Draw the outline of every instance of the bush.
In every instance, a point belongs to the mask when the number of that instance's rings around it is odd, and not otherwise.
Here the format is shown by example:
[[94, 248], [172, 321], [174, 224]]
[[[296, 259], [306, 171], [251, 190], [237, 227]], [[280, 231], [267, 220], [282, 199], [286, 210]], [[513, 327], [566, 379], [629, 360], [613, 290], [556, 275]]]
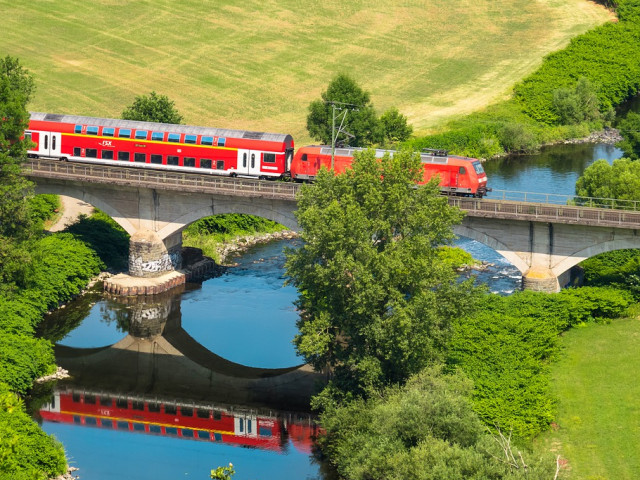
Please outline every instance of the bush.
[[66, 472], [66, 461], [62, 445], [51, 436], [45, 434], [31, 418], [26, 414], [22, 403], [16, 395], [9, 390], [9, 386], [0, 382], [0, 446], [0, 479], [15, 480], [28, 480], [53, 478]]
[[52, 217], [56, 210], [60, 208], [60, 198], [58, 195], [46, 194], [37, 195], [30, 199], [29, 206], [32, 218], [37, 221], [42, 222]]

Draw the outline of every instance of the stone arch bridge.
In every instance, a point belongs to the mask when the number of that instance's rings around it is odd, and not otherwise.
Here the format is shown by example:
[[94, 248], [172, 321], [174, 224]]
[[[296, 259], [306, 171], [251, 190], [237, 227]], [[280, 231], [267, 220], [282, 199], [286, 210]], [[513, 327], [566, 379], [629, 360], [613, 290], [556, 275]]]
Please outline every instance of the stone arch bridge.
[[[248, 213], [276, 221], [294, 230], [298, 228], [294, 214], [299, 184], [188, 174], [121, 167], [112, 167], [34, 159], [27, 162], [26, 175], [36, 183], [36, 193], [49, 193], [70, 196], [91, 204], [107, 213], [131, 235], [129, 274], [135, 277], [155, 277], [181, 268], [182, 229], [202, 217], [224, 213]], [[478, 241], [494, 249], [519, 269], [523, 276], [523, 288], [547, 291], [557, 291], [568, 282], [570, 269], [585, 259], [606, 251], [629, 248], [640, 248], [640, 212], [517, 201], [450, 197], [449, 202], [467, 212], [462, 224], [454, 228], [455, 233]]]

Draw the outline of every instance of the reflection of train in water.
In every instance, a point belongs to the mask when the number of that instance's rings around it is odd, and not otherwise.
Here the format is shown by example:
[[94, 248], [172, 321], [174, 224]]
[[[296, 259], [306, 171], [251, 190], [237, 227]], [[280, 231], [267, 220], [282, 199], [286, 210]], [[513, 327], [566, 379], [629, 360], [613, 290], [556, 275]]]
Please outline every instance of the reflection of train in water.
[[52, 401], [39, 410], [41, 417], [46, 421], [69, 423], [100, 428], [135, 432], [194, 440], [208, 441], [283, 452], [287, 447], [288, 438], [298, 451], [310, 452], [318, 428], [310, 415], [279, 415], [274, 412], [261, 413], [251, 410], [224, 408], [204, 404], [173, 402], [162, 400], [74, 390], [55, 391]]

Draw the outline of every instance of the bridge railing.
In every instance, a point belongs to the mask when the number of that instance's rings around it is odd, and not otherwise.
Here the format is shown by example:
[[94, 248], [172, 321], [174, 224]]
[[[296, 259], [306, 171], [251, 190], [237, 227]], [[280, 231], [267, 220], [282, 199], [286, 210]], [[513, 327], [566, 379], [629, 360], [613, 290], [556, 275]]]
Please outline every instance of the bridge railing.
[[130, 186], [145, 186], [151, 188], [189, 192], [229, 194], [229, 195], [277, 198], [289, 200], [294, 198], [299, 188], [299, 184], [280, 182], [226, 177], [222, 176], [163, 171], [141, 168], [114, 167], [103, 165], [96, 165], [36, 159], [30, 159], [25, 166], [29, 176], [38, 177], [55, 178]]
[[566, 195], [546, 193], [528, 192], [500, 190], [494, 190], [487, 195], [487, 199], [530, 203], [534, 203], [558, 205], [571, 205], [596, 208], [617, 209], [623, 210], [640, 211], [640, 201], [619, 199], [590, 197], [584, 197], [573, 195]]

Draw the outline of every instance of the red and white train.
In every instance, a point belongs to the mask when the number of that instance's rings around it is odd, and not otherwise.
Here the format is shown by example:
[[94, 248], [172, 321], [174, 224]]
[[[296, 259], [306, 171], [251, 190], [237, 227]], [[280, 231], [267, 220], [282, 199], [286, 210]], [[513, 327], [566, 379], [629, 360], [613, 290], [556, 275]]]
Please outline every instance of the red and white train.
[[126, 431], [194, 440], [215, 442], [282, 452], [286, 449], [287, 438], [298, 451], [310, 453], [315, 438], [319, 432], [318, 427], [310, 416], [296, 416], [289, 414], [282, 416], [263, 415], [238, 409], [229, 410], [208, 405], [190, 404], [130, 397], [99, 392], [70, 390], [55, 390], [51, 402], [40, 409], [40, 416], [47, 421], [114, 430]]
[[[293, 136], [286, 134], [246, 131], [67, 115], [33, 112], [25, 136], [36, 145], [27, 153], [32, 157], [43, 157], [78, 162], [186, 172], [248, 177], [264, 179], [290, 178], [296, 181], [313, 181], [322, 167], [330, 169], [332, 155], [330, 146], [308, 146], [300, 148], [295, 154]], [[440, 178], [440, 188], [444, 193], [482, 197], [487, 193], [487, 178], [480, 162], [475, 159], [451, 155], [444, 151], [433, 151], [420, 154], [425, 174], [421, 183], [425, 183], [438, 174]], [[359, 148], [337, 148], [334, 155], [334, 168], [337, 173], [341, 173], [352, 164], [354, 152], [364, 150]], [[376, 155], [381, 157], [387, 152], [393, 155], [394, 151], [376, 150]]]

